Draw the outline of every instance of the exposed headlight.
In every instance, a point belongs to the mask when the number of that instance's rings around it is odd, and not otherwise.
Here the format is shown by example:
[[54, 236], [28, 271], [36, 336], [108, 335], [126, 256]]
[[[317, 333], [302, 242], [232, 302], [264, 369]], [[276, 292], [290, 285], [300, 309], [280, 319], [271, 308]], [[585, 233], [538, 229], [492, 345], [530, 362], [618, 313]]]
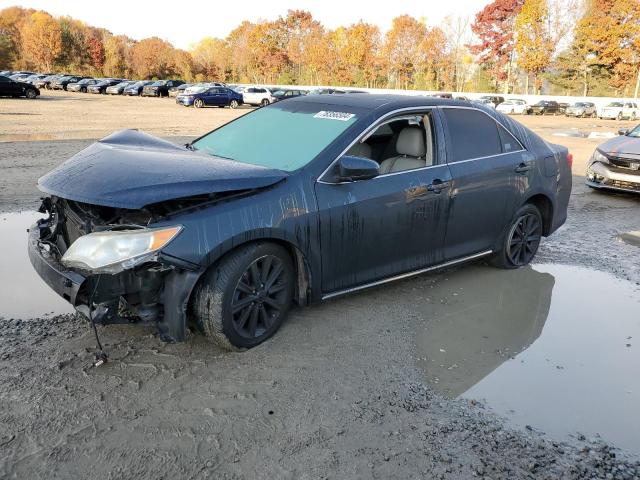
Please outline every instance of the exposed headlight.
[[591, 163], [598, 162], [605, 163], [609, 163], [608, 159], [603, 153], [596, 149], [592, 155], [591, 159]]
[[105, 273], [114, 274], [133, 267], [153, 258], [156, 252], [168, 244], [182, 230], [181, 226], [169, 227], [171, 228], [128, 230], [96, 232], [80, 237], [70, 246], [61, 259], [63, 265], [91, 271], [97, 273]]

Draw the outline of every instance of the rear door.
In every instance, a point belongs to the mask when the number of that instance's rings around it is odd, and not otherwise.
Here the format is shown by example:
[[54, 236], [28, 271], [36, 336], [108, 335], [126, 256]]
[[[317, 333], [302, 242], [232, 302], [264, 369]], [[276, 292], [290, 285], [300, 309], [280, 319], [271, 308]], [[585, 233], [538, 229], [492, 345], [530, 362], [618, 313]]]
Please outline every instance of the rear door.
[[530, 170], [534, 167], [533, 158], [510, 133], [487, 114], [477, 109], [454, 107], [442, 107], [441, 111], [445, 120], [446, 128], [447, 161], [452, 175], [451, 204], [445, 241], [445, 256], [447, 261], [493, 249], [508, 221], [521, 203], [521, 192]]
[[4, 96], [8, 96], [13, 95], [17, 93], [16, 88], [17, 84], [9, 78], [4, 76], [0, 76], [0, 95]]

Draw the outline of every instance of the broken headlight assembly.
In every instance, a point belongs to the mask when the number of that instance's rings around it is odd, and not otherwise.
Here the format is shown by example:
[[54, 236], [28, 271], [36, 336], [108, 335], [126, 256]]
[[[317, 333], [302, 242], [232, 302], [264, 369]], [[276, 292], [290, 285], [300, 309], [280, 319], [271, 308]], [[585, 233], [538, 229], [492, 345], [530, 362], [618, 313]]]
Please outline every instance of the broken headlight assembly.
[[152, 260], [156, 255], [158, 251], [170, 243], [182, 230], [182, 226], [173, 226], [175, 227], [152, 229], [144, 228], [133, 230], [112, 230], [96, 232], [82, 236], [72, 243], [61, 259], [61, 263], [67, 267], [90, 271], [97, 274], [115, 274]]
[[592, 155], [590, 161], [590, 163], [598, 162], [603, 163], [609, 163], [608, 157], [601, 152], [597, 149], [596, 149]]

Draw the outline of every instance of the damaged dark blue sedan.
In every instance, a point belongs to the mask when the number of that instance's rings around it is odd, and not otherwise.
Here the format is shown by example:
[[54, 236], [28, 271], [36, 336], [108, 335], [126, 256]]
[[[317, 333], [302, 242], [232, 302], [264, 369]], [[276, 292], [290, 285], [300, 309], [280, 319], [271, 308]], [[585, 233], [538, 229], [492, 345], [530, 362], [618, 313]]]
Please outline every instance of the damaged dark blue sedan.
[[46, 194], [40, 211], [47, 215], [30, 230], [29, 252], [32, 263], [42, 278], [90, 320], [104, 324], [137, 322], [157, 325], [163, 340], [182, 341], [189, 326], [200, 330], [226, 348], [251, 348], [273, 335], [281, 326], [292, 303], [303, 305], [458, 263], [485, 258], [501, 268], [517, 268], [532, 261], [542, 237], [549, 235], [565, 222], [571, 186], [571, 156], [564, 147], [549, 144], [518, 123], [492, 109], [447, 99], [380, 95], [303, 96], [255, 110], [182, 147], [131, 129], [118, 132], [88, 147], [39, 180], [39, 188]]

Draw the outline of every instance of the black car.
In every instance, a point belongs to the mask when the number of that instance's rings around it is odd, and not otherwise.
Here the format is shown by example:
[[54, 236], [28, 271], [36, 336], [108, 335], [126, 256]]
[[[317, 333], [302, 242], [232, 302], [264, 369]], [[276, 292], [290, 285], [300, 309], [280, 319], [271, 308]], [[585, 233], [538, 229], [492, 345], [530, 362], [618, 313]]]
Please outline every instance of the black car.
[[29, 83], [23, 82], [15, 81], [5, 76], [0, 76], [0, 96], [8, 96], [16, 98], [23, 96], [30, 99], [36, 99], [40, 94], [40, 90], [36, 87]]
[[40, 211], [48, 214], [29, 230], [29, 257], [40, 277], [93, 323], [156, 324], [164, 340], [184, 341], [187, 324], [230, 349], [253, 347], [273, 335], [282, 324], [292, 303], [304, 305], [448, 266], [483, 258], [502, 268], [516, 268], [530, 263], [543, 236], [549, 236], [565, 222], [571, 187], [571, 157], [565, 147], [550, 144], [520, 124], [494, 110], [457, 101], [417, 96], [383, 95], [302, 96], [252, 111], [183, 146], [134, 130], [119, 131], [91, 145], [39, 180], [38, 187], [45, 195]]
[[132, 84], [126, 87], [123, 91], [123, 95], [132, 96], [140, 96], [144, 87], [153, 83], [153, 81], [146, 80], [144, 81], [139, 81]]
[[287, 89], [283, 89], [279, 90], [275, 90], [272, 95], [275, 101], [280, 101], [286, 99], [307, 95], [309, 93], [305, 90]]
[[54, 90], [64, 90], [66, 91], [69, 84], [76, 83], [84, 79], [89, 79], [92, 77], [80, 76], [63, 76], [59, 78], [54, 80], [50, 84], [50, 88]]
[[599, 189], [640, 193], [640, 124], [634, 128], [628, 129], [622, 129], [617, 133], [621, 135], [608, 140], [597, 147], [588, 162], [586, 174], [586, 185], [594, 189]]
[[561, 109], [559, 104], [555, 101], [549, 101], [543, 100], [531, 105], [530, 110], [532, 114], [541, 115], [557, 115], [561, 113]]
[[100, 81], [99, 79], [87, 78], [82, 79], [77, 82], [67, 84], [67, 91], [86, 93], [89, 86], [91, 86]]
[[104, 94], [108, 87], [116, 85], [122, 82], [122, 79], [104, 79], [88, 87], [87, 90], [88, 93], [99, 94]]
[[141, 96], [165, 97], [169, 96], [169, 89], [180, 86], [184, 83], [186, 83], [181, 80], [159, 80], [143, 87], [142, 91]]

